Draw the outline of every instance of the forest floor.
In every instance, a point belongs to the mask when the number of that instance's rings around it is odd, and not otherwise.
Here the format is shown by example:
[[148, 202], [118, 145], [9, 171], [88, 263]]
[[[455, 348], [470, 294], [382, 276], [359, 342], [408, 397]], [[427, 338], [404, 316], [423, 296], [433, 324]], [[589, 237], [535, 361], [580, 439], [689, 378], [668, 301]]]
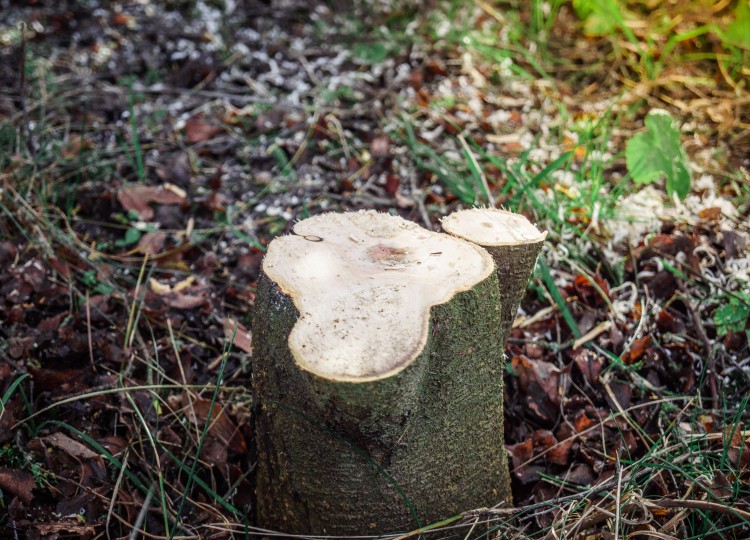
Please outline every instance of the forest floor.
[[[251, 323], [255, 285], [265, 246], [295, 221], [320, 212], [371, 208], [394, 213], [438, 231], [441, 217], [460, 207], [491, 204], [521, 212], [549, 234], [508, 343], [505, 426], [514, 485], [514, 512], [467, 511], [421, 534], [438, 539], [448, 526], [477, 538], [750, 538], [750, 351], [748, 347], [750, 308], [750, 71], [750, 13], [741, 4], [680, 2], [648, 11], [643, 3], [605, 2], [614, 11], [574, 11], [569, 2], [449, 2], [385, 8], [388, 2], [218, 1], [0, 1], [0, 538], [213, 538], [273, 535], [252, 526]], [[640, 160], [671, 163], [663, 175], [633, 173]]]

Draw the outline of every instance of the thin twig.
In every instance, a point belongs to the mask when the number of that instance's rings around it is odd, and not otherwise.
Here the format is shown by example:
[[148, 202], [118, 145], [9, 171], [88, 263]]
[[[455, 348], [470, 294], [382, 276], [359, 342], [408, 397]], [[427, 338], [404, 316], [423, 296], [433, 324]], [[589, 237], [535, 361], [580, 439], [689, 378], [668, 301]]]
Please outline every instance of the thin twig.
[[690, 508], [710, 511], [737, 516], [746, 520], [750, 520], [750, 512], [718, 503], [698, 500], [683, 500], [677, 499], [663, 498], [658, 500], [649, 502], [655, 506], [662, 508]]
[[479, 7], [489, 15], [495, 19], [502, 24], [507, 24], [507, 22], [500, 12], [493, 7], [488, 3], [481, 0], [477, 0], [476, 2]]
[[615, 526], [614, 540], [619, 540], [620, 511], [621, 501], [622, 470], [622, 466], [620, 460], [620, 455], [618, 451], [616, 458], [617, 483], [615, 501], [615, 517], [614, 528]]
[[462, 134], [458, 134], [458, 138], [462, 145], [470, 161], [479, 175], [481, 183], [489, 204], [491, 207], [495, 207], [495, 199], [491, 192], [485, 175]]
[[[534, 516], [553, 511], [559, 504], [569, 502], [582, 500], [603, 492], [609, 492], [623, 480], [619, 478], [592, 487], [580, 493], [563, 496], [533, 504], [520, 507], [495, 509], [487, 508], [481, 508], [464, 512], [461, 517], [468, 518], [489, 515], [512, 515], [525, 513], [541, 509], [545, 509], [540, 512], [535, 512]], [[627, 479], [637, 481], [655, 470], [650, 467], [645, 467], [640, 470]]]
[[577, 349], [586, 343], [592, 340], [604, 332], [608, 330], [612, 327], [612, 320], [606, 320], [599, 324], [591, 330], [579, 338], [575, 340], [572, 346], [572, 349]]
[[715, 362], [715, 357], [712, 351], [711, 343], [704, 330], [700, 317], [689, 299], [688, 293], [684, 281], [678, 278], [678, 284], [684, 298], [684, 302], [691, 316], [695, 331], [703, 345], [704, 353], [707, 358], [707, 377], [712, 400], [712, 406], [714, 410], [718, 410], [719, 406], [719, 396]]
[[152, 483], [146, 496], [141, 509], [137, 517], [130, 534], [129, 540], [136, 540], [138, 537], [142, 526], [145, 521], [146, 516], [150, 508], [151, 501], [155, 487], [155, 483]]
[[24, 129], [26, 137], [26, 145], [32, 158], [34, 158], [36, 154], [32, 139], [31, 129], [28, 115], [29, 113], [26, 98], [26, 54], [27, 50], [26, 33], [27, 27], [25, 22], [21, 22], [21, 55], [19, 68], [20, 72], [20, 81], [19, 96], [22, 112]]
[[96, 368], [95, 364], [93, 348], [91, 321], [90, 300], [89, 291], [87, 290], [85, 294], [86, 317], [87, 319], [87, 332], [89, 353], [91, 366], [93, 371], [96, 372]]
[[110, 524], [111, 518], [114, 514], [114, 508], [123, 478], [128, 465], [129, 453], [126, 449], [122, 462], [122, 466], [120, 467], [120, 471], [117, 477], [109, 503], [107, 515], [105, 523], [105, 529], [108, 540], [111, 540], [110, 531]]
[[19, 540], [18, 532], [16, 524], [14, 519], [11, 515], [10, 520], [10, 527], [13, 532], [13, 539], [15, 540]]

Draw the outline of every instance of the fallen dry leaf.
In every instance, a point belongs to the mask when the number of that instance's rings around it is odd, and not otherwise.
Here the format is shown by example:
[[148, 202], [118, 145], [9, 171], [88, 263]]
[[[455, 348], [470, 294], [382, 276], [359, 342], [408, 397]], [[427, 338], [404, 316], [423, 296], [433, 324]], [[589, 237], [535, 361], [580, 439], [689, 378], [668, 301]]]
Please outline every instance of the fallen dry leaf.
[[726, 427], [724, 433], [725, 448], [728, 445], [727, 456], [731, 464], [736, 468], [743, 469], [750, 467], [750, 438], [744, 440], [742, 433], [742, 424], [733, 424]]
[[643, 337], [635, 340], [628, 351], [622, 357], [623, 362], [630, 364], [635, 362], [642, 357], [647, 348], [651, 345], [652, 339], [650, 335], [647, 335]]
[[533, 458], [533, 440], [530, 438], [514, 445], [508, 445], [507, 449], [511, 456], [513, 468], [512, 471], [514, 475], [521, 483], [526, 484], [535, 481], [538, 477], [537, 473], [541, 470], [540, 467], [528, 464], [524, 464]]
[[112, 24], [116, 26], [126, 26], [132, 23], [132, 17], [124, 13], [120, 12], [117, 12], [112, 15], [111, 20]]
[[571, 460], [570, 455], [574, 440], [572, 439], [564, 439], [566, 440], [559, 441], [549, 449], [546, 455], [548, 461], [554, 464], [564, 466], [569, 464]]
[[70, 280], [72, 276], [70, 265], [65, 261], [56, 258], [52, 258], [48, 260], [49, 265], [62, 277], [67, 280]]
[[579, 349], [572, 351], [571, 355], [576, 365], [588, 383], [593, 385], [604, 366], [605, 361], [603, 357], [588, 349]]
[[172, 289], [170, 285], [162, 283], [154, 278], [149, 278], [149, 284], [151, 291], [160, 296], [166, 295], [171, 293]]
[[[605, 396], [606, 401], [612, 410], [627, 409], [631, 404], [633, 390], [631, 385], [626, 383], [611, 381], [613, 382], [605, 383], [605, 388], [610, 389]], [[613, 400], [617, 400], [615, 404]]]
[[193, 294], [185, 294], [174, 291], [164, 297], [165, 303], [171, 307], [179, 309], [193, 309], [206, 304], [207, 298], [205, 288]]
[[699, 270], [700, 266], [700, 262], [695, 254], [696, 243], [694, 237], [689, 237], [683, 234], [676, 234], [672, 235], [666, 234], [656, 234], [650, 241], [647, 247], [640, 253], [640, 258], [644, 260], [654, 256], [662, 256], [665, 254], [678, 257], [681, 252], [685, 258], [683, 262], [695, 270]]
[[[550, 508], [551, 511], [541, 512], [534, 513], [533, 518], [537, 525], [541, 529], [549, 529], [556, 522], [561, 522], [562, 509], [558, 508], [554, 509]], [[537, 482], [532, 489], [532, 500], [537, 501], [547, 501], [553, 499], [560, 494], [556, 487], [545, 482]]]
[[186, 196], [184, 191], [172, 185], [158, 186], [151, 186], [140, 184], [131, 184], [121, 187], [117, 194], [118, 202], [128, 211], [132, 211], [136, 212], [139, 218], [144, 221], [149, 221], [153, 219], [154, 215], [154, 211], [150, 204], [151, 203], [170, 205], [182, 204], [186, 202]]
[[60, 150], [60, 155], [63, 159], [70, 160], [79, 158], [82, 152], [82, 151], [94, 148], [93, 144], [79, 135], [72, 135], [65, 146]]
[[5, 491], [19, 497], [25, 504], [29, 504], [33, 497], [33, 491], [35, 484], [32, 476], [22, 471], [0, 467], [0, 488]]
[[593, 425], [594, 425], [594, 421], [589, 418], [584, 411], [579, 411], [576, 415], [573, 420], [573, 424], [575, 428], [578, 433], [582, 433]]
[[233, 345], [245, 352], [252, 353], [252, 337], [251, 332], [238, 322], [228, 317], [225, 321], [225, 336], [228, 341], [233, 341]]
[[394, 196], [398, 192], [401, 180], [399, 175], [391, 173], [386, 176], [385, 190], [388, 195]]
[[139, 241], [136, 248], [139, 253], [146, 255], [154, 256], [161, 252], [167, 237], [167, 233], [160, 231], [155, 232], [150, 232], [143, 235], [142, 236]]
[[227, 446], [225, 442], [214, 438], [209, 438], [203, 448], [203, 458], [213, 465], [222, 467], [227, 463], [228, 457]]
[[589, 465], [585, 463], [579, 463], [571, 468], [569, 472], [565, 477], [565, 481], [572, 483], [585, 486], [590, 486], [596, 478], [593, 471]]
[[715, 221], [720, 217], [722, 212], [720, 207], [712, 207], [708, 208], [704, 208], [699, 212], [699, 216], [703, 219], [711, 221]]
[[83, 386], [84, 379], [82, 370], [78, 369], [61, 369], [59, 370], [41, 367], [39, 368], [33, 367], [29, 367], [29, 371], [37, 388], [42, 391], [48, 391], [70, 393]]
[[195, 283], [195, 276], [191, 275], [176, 283], [171, 289], [175, 292], [181, 292], [187, 289]]
[[229, 201], [228, 197], [221, 193], [213, 191], [200, 201], [203, 206], [212, 211], [222, 212], [226, 210], [226, 206]]
[[13, 242], [9, 241], [0, 242], [0, 265], [5, 266], [9, 266], [12, 264], [14, 264], [18, 255], [18, 249]]
[[51, 539], [66, 538], [79, 538], [83, 540], [87, 540], [93, 537], [96, 532], [96, 527], [93, 525], [80, 525], [73, 522], [63, 522], [59, 523], [36, 523], [32, 525], [33, 530], [38, 534], [32, 538], [47, 538]]
[[717, 468], [713, 470], [711, 474], [713, 477], [707, 487], [712, 499], [729, 499], [733, 494], [732, 484], [726, 474]]
[[747, 240], [745, 236], [735, 231], [723, 231], [723, 245], [728, 259], [734, 259], [743, 256], [746, 250]]
[[590, 306], [595, 307], [603, 305], [605, 301], [602, 295], [609, 297], [609, 287], [606, 281], [599, 276], [593, 276], [593, 285], [588, 277], [579, 274], [575, 279], [573, 283], [573, 289], [577, 297], [584, 303]]
[[[533, 439], [528, 439], [514, 445], [508, 445], [507, 448], [513, 458], [516, 467], [529, 460], [533, 457]], [[519, 461], [516, 466], [515, 461]]]
[[118, 456], [127, 445], [127, 440], [123, 437], [118, 436], [114, 435], [110, 435], [99, 438], [97, 442], [114, 456]]
[[544, 396], [553, 404], [559, 404], [561, 395], [565, 393], [560, 387], [560, 380], [561, 370], [549, 362], [529, 359], [524, 356], [520, 356], [512, 358], [512, 363], [514, 370], [519, 374], [519, 385], [525, 392], [529, 393], [533, 392], [533, 383], [537, 386], [544, 392]]
[[186, 143], [193, 144], [204, 142], [211, 139], [223, 131], [221, 127], [216, 126], [207, 122], [200, 117], [194, 117], [188, 119], [185, 125]]
[[36, 258], [34, 258], [24, 265], [23, 270], [22, 279], [32, 287], [35, 292], [40, 292], [44, 289], [47, 279], [47, 273], [46, 266], [43, 262]]
[[57, 448], [65, 452], [72, 457], [79, 459], [96, 459], [100, 457], [97, 453], [93, 451], [83, 444], [60, 432], [55, 433], [41, 438], [41, 440], [56, 448]]
[[714, 433], [717, 422], [715, 417], [711, 412], [706, 414], [702, 414], [697, 417], [698, 421], [703, 427], [706, 433]]
[[195, 276], [187, 276], [189, 277], [179, 282], [173, 286], [161, 282], [153, 278], [149, 278], [149, 286], [150, 292], [159, 297], [163, 303], [171, 307], [179, 309], [193, 309], [205, 305], [208, 300], [209, 287], [205, 285], [195, 284]]
[[658, 314], [656, 323], [659, 331], [666, 333], [681, 334], [685, 329], [685, 324], [683, 320], [674, 316], [666, 309], [662, 309]]
[[247, 445], [243, 435], [236, 425], [229, 417], [224, 409], [220, 404], [216, 403], [211, 408], [211, 401], [203, 399], [194, 399], [191, 404], [187, 395], [183, 394], [182, 401], [185, 412], [192, 423], [202, 427], [209, 418], [209, 412], [211, 413], [208, 434], [228, 446], [230, 450], [236, 453], [244, 453], [247, 449]]

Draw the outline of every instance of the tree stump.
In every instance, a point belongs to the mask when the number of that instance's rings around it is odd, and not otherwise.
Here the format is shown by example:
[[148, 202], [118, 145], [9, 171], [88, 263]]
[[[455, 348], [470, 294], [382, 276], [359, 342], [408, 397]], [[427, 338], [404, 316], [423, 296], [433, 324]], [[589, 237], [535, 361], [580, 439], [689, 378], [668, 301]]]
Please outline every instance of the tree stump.
[[260, 527], [291, 534], [372, 535], [413, 530], [468, 510], [510, 501], [510, 485], [503, 440], [502, 386], [504, 336], [500, 289], [493, 259], [484, 248], [450, 235], [432, 232], [397, 217], [370, 211], [319, 215], [295, 224], [292, 235], [279, 237], [270, 244], [262, 266], [255, 303], [253, 379], [256, 402], [256, 522]]

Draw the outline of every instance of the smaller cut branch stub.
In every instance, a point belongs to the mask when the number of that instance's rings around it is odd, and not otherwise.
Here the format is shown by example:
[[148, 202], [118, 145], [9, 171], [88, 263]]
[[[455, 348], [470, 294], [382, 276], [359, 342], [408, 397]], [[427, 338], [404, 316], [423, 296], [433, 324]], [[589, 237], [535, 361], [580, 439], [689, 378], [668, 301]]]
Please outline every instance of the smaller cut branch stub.
[[508, 211], [491, 208], [475, 208], [455, 212], [441, 220], [443, 230], [447, 233], [484, 247], [493, 257], [498, 275], [502, 302], [502, 318], [505, 338], [510, 330], [525, 290], [526, 285], [547, 234], [538, 230], [525, 216]]

